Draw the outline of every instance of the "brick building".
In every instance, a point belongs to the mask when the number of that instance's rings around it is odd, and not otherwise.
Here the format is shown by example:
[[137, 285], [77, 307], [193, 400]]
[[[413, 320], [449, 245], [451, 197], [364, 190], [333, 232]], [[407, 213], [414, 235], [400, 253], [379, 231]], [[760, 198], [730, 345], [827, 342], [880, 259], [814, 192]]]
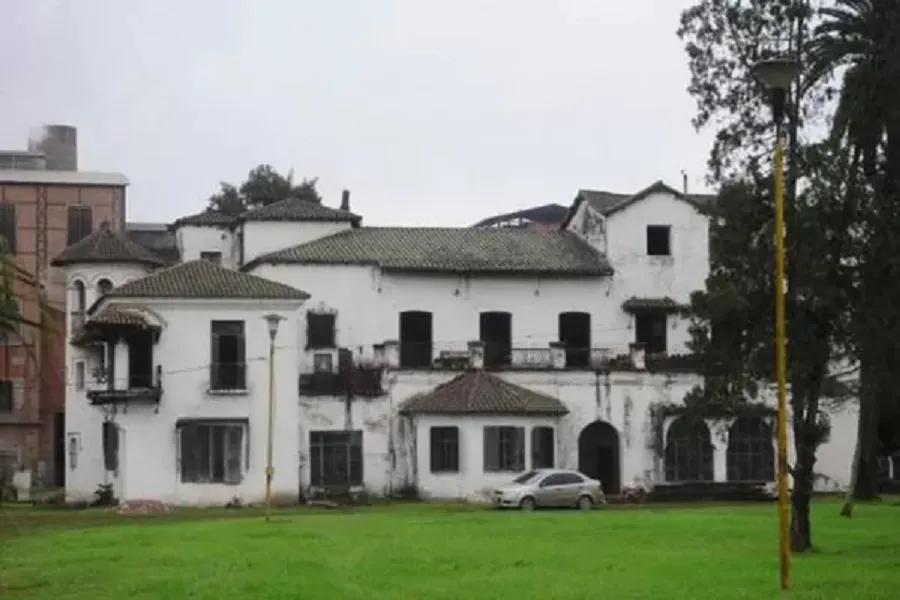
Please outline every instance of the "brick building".
[[36, 325], [0, 330], [0, 476], [8, 480], [12, 471], [24, 468], [31, 471], [35, 483], [41, 485], [62, 485], [64, 481], [65, 393], [67, 382], [64, 364], [66, 287], [64, 277], [50, 266], [50, 260], [68, 246], [95, 231], [106, 220], [116, 229], [124, 229], [126, 178], [119, 174], [78, 171], [75, 128], [61, 126], [43, 128], [30, 140], [27, 154], [35, 159], [24, 169], [22, 161], [0, 161], [0, 234], [14, 264], [5, 266], [4, 281], [7, 295], [15, 298], [21, 315]]

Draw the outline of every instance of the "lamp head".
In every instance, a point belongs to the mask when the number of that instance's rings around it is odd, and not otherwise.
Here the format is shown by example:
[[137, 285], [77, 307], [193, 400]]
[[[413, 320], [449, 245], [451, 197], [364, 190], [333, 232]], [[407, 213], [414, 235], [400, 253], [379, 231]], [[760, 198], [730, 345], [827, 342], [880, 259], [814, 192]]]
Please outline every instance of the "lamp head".
[[752, 70], [754, 77], [770, 89], [773, 90], [787, 90], [794, 81], [800, 75], [800, 67], [798, 62], [794, 60], [786, 58], [776, 58], [761, 61], [755, 65]]
[[277, 314], [271, 313], [263, 316], [263, 318], [266, 322], [270, 338], [270, 339], [274, 340], [277, 333], [280, 321], [284, 320], [283, 316]]

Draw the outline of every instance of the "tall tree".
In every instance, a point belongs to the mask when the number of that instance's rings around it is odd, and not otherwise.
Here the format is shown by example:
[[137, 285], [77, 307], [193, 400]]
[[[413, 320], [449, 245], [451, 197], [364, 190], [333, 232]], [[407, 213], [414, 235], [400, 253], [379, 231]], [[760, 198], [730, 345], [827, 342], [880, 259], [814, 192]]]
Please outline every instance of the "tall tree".
[[304, 179], [299, 183], [295, 183], [292, 169], [287, 175], [281, 175], [271, 165], [261, 164], [251, 170], [243, 183], [237, 186], [224, 182], [220, 182], [220, 190], [209, 198], [209, 209], [235, 216], [248, 209], [263, 206], [289, 198], [299, 198], [316, 203], [322, 203], [316, 188], [317, 179]]
[[[805, 144], [804, 124], [819, 114], [830, 90], [818, 82], [810, 82], [804, 50], [815, 23], [810, 3], [796, 0], [703, 0], [683, 13], [678, 34], [685, 41], [691, 75], [689, 91], [697, 102], [696, 128], [718, 127], [709, 162], [712, 183], [740, 180], [743, 192], [770, 212], [770, 178], [759, 174], [772, 171], [767, 160], [774, 132], [764, 94], [752, 74], [752, 66], [760, 60], [789, 52], [800, 61], [804, 73], [790, 92], [785, 129], [788, 143], [786, 228], [787, 242], [787, 322], [792, 425], [795, 450], [791, 520], [791, 546], [796, 551], [805, 551], [813, 545], [809, 511], [817, 449], [827, 434], [827, 420], [821, 401], [833, 378], [830, 368], [836, 358], [835, 351], [845, 340], [845, 287], [837, 286], [847, 276], [842, 267], [851, 228], [844, 220], [856, 218], [845, 194], [833, 193], [820, 182], [829, 180], [831, 167], [841, 163], [841, 154], [832, 147]], [[759, 267], [772, 262], [771, 243], [762, 241], [772, 236], [771, 220], [759, 213], [754, 223], [743, 232], [745, 215], [725, 202], [723, 230], [711, 232], [713, 238], [731, 238], [729, 245], [748, 243], [761, 254], [733, 257], [744, 264], [725, 266], [717, 273], [714, 263], [725, 258], [713, 256], [714, 269], [705, 292], [696, 296], [692, 306], [698, 314], [695, 329], [696, 344], [702, 351], [704, 336], [722, 351], [731, 352], [731, 368], [741, 368], [741, 376], [728, 375], [732, 395], [752, 395], [751, 379], [772, 377], [772, 270]], [[707, 388], [721, 388], [722, 373], [711, 372]], [[731, 306], [722, 300], [739, 292], [745, 296]], [[735, 292], [722, 293], [729, 285]], [[734, 367], [743, 359], [747, 365]]]
[[860, 409], [857, 446], [852, 463], [852, 483], [842, 514], [850, 516], [852, 509], [851, 498], [868, 499], [877, 494], [878, 454], [896, 441], [895, 425], [900, 419], [898, 396], [900, 353], [900, 235], [900, 5], [894, 0], [837, 0], [821, 10], [822, 19], [809, 46], [811, 81], [821, 80], [842, 69], [841, 89], [832, 125], [832, 139], [849, 144], [860, 159], [860, 166], [872, 191], [872, 203], [867, 207], [865, 227], [860, 236], [865, 240], [858, 260], [860, 277], [855, 320], [856, 345], [861, 362]]

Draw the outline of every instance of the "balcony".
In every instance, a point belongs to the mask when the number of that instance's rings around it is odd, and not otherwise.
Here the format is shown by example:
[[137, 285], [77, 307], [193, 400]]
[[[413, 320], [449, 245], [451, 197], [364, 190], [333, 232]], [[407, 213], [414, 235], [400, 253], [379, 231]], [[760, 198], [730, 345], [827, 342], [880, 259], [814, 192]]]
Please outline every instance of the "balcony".
[[108, 371], [102, 370], [94, 373], [94, 382], [89, 387], [86, 394], [91, 405], [108, 405], [134, 402], [159, 403], [162, 393], [162, 367], [157, 365], [154, 372], [142, 373], [128, 373], [128, 382], [117, 382]]
[[617, 359], [625, 358], [631, 361], [633, 354], [640, 369], [644, 369], [643, 348], [635, 347], [629, 355], [617, 358], [610, 348], [568, 349], [562, 342], [552, 342], [544, 347], [519, 347], [473, 341], [462, 347], [438, 347], [425, 343], [407, 343], [391, 340], [368, 348], [359, 348], [363, 352], [353, 354], [352, 361], [358, 365], [405, 370], [460, 370], [474, 368], [493, 370], [587, 370], [592, 371], [606, 369]]

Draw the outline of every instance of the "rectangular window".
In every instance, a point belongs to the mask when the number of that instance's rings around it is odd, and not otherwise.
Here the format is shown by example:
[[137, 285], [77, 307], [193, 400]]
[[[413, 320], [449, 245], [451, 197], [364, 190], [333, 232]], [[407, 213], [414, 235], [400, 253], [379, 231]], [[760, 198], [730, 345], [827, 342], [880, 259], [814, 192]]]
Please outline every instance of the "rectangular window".
[[212, 483], [237, 484], [241, 482], [244, 470], [244, 438], [246, 426], [239, 422], [225, 423], [213, 423], [193, 422], [179, 426], [181, 481], [185, 483]]
[[637, 343], [645, 344], [645, 351], [649, 354], [659, 354], [667, 352], [667, 317], [665, 313], [653, 312], [647, 312], [635, 315], [635, 339]]
[[17, 229], [16, 214], [16, 207], [14, 204], [4, 203], [0, 205], [0, 243], [5, 243], [6, 248], [9, 253], [13, 254], [17, 254], [17, 244], [16, 233]]
[[85, 364], [82, 360], [75, 363], [75, 386], [77, 390], [83, 390], [85, 385]]
[[15, 407], [14, 396], [14, 385], [12, 380], [0, 380], [0, 413], [12, 413]]
[[448, 427], [430, 427], [430, 467], [432, 473], [459, 473], [459, 431], [457, 427], [450, 426]]
[[660, 225], [649, 225], [646, 232], [647, 254], [651, 256], [671, 256], [671, 227]]
[[67, 245], [71, 245], [83, 239], [91, 234], [93, 225], [92, 210], [89, 206], [78, 205], [68, 207], [67, 213], [68, 219]]
[[244, 321], [211, 321], [211, 354], [210, 377], [210, 389], [219, 391], [232, 390], [246, 390], [246, 371]]
[[532, 469], [550, 468], [554, 468], [555, 456], [555, 443], [554, 428], [550, 427], [533, 427], [531, 431], [531, 439]]
[[336, 316], [333, 314], [323, 313], [307, 312], [307, 347], [310, 349], [323, 349], [336, 347], [335, 332]]
[[201, 260], [206, 260], [215, 264], [221, 267], [222, 261], [222, 252], [214, 252], [211, 251], [207, 252], [201, 252], [200, 255]]
[[525, 427], [502, 427], [490, 426], [484, 428], [484, 472], [501, 472], [505, 471], [518, 472], [525, 470]]
[[313, 487], [344, 488], [362, 486], [363, 482], [363, 467], [362, 431], [310, 431], [310, 482]]

